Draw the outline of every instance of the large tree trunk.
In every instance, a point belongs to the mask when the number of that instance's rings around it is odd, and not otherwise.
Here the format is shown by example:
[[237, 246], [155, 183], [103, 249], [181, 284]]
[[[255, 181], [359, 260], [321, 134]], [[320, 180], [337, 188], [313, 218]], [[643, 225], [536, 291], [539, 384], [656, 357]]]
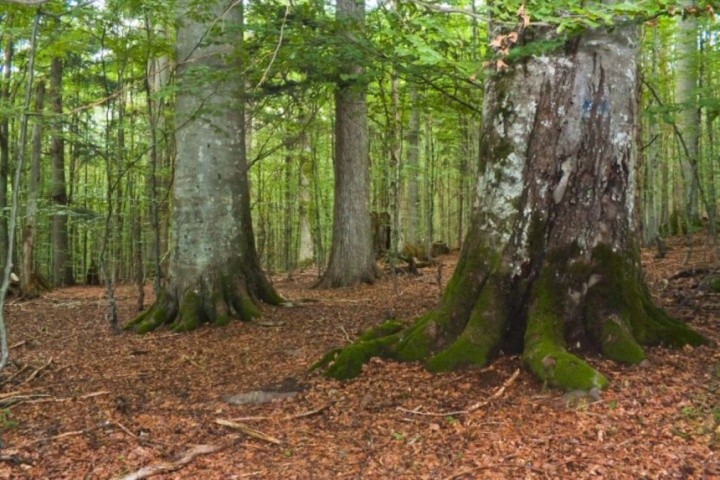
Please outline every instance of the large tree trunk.
[[62, 59], [54, 56], [51, 61], [50, 74], [50, 96], [51, 108], [54, 115], [50, 145], [51, 167], [51, 201], [55, 210], [52, 216], [53, 279], [56, 286], [74, 285], [72, 266], [70, 259], [68, 231], [67, 227], [68, 217], [67, 213], [68, 203], [65, 173], [65, 144], [63, 132], [62, 105], [62, 86], [63, 66]]
[[640, 271], [635, 221], [635, 150], [634, 139], [637, 36], [634, 28], [618, 27], [611, 32], [601, 30], [586, 32], [555, 52], [527, 58], [487, 80], [484, 101], [484, 119], [478, 189], [479, 207], [474, 213], [460, 259], [439, 307], [403, 330], [398, 324], [387, 324], [364, 335], [357, 343], [325, 357], [325, 363], [335, 358], [327, 373], [340, 379], [356, 375], [368, 357], [379, 355], [410, 361], [421, 360], [432, 371], [452, 369], [467, 364], [484, 364], [500, 351], [521, 352], [526, 366], [543, 381], [568, 389], [604, 388], [607, 379], [575, 354], [593, 349], [616, 361], [637, 364], [645, 358], [641, 344], [699, 344], [706, 340], [653, 305]]
[[[177, 13], [182, 22], [177, 34], [178, 88], [176, 102], [177, 134], [177, 155], [173, 186], [173, 205], [171, 237], [171, 254], [167, 284], [153, 306], [130, 323], [126, 328], [146, 332], [164, 324], [176, 331], [192, 330], [204, 322], [223, 324], [234, 318], [249, 320], [258, 315], [257, 301], [279, 304], [280, 299], [261, 270], [255, 249], [251, 220], [244, 138], [243, 79], [237, 73], [236, 56], [231, 45], [237, 43], [237, 28], [242, 22], [242, 6], [230, 0], [214, 1], [208, 9], [207, 22], [198, 22], [197, 7], [191, 0], [178, 1]], [[207, 38], [208, 25], [215, 25], [218, 18], [226, 26], [217, 37]]]
[[[335, 140], [334, 171], [335, 195], [333, 219], [333, 234], [329, 264], [318, 285], [321, 289], [348, 286], [363, 282], [372, 283], [377, 275], [372, 248], [372, 237], [369, 207], [369, 195], [370, 191], [366, 95], [365, 81], [361, 78], [363, 69], [350, 63], [354, 55], [348, 54], [347, 74], [357, 79], [348, 81], [340, 80], [335, 93]], [[348, 0], [337, 0], [337, 19], [346, 22], [348, 36], [354, 36], [361, 27], [364, 20], [364, 1]]]

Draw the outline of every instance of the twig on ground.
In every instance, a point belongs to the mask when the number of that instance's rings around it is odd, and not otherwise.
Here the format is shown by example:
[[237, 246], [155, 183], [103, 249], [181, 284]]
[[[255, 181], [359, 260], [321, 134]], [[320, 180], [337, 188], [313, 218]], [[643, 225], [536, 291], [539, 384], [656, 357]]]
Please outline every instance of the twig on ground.
[[103, 422], [103, 423], [94, 427], [82, 430], [68, 432], [48, 437], [45, 437], [28, 442], [22, 444], [17, 447], [19, 449], [28, 447], [41, 442], [57, 440], [63, 438], [82, 435], [111, 425], [109, 422]]
[[45, 394], [29, 394], [27, 395], [20, 395], [7, 397], [0, 399], [0, 408], [6, 408], [18, 404], [23, 403], [37, 399], [41, 399], [52, 397], [51, 395]]
[[199, 456], [215, 453], [225, 448], [225, 445], [211, 445], [206, 444], [195, 446], [186, 451], [180, 459], [174, 462], [166, 462], [144, 467], [132, 473], [115, 478], [117, 480], [139, 480], [163, 473], [168, 473], [176, 471], [187, 465]]
[[468, 414], [486, 405], [503, 394], [508, 387], [516, 380], [520, 373], [520, 369], [516, 369], [514, 373], [504, 382], [502, 386], [497, 389], [492, 395], [485, 399], [472, 405], [464, 410], [453, 411], [440, 413], [434, 412], [421, 412], [418, 407], [412, 410], [399, 407], [397, 409], [403, 412], [418, 415], [438, 417], [452, 416], [455, 415]]
[[[323, 411], [328, 408], [328, 405], [324, 405], [324, 406], [308, 411], [297, 414], [292, 415], [288, 415], [279, 419], [284, 421], [297, 419], [311, 416], [319, 413]], [[270, 420], [274, 418], [270, 416], [251, 416], [247, 417], [237, 417], [229, 420], [233, 422], [252, 421]]]
[[278, 445], [282, 443], [280, 440], [263, 433], [246, 425], [222, 419], [216, 419], [214, 423], [224, 426], [237, 430], [251, 437], [270, 443]]
[[38, 368], [29, 376], [22, 382], [19, 384], [22, 385], [30, 382], [39, 375], [40, 372], [50, 366], [50, 365], [53, 361], [53, 358], [51, 357], [46, 364]]
[[21, 374], [26, 370], [29, 369], [29, 365], [25, 365], [21, 368], [15, 373], [3, 381], [2, 384], [4, 384], [8, 383]]
[[344, 326], [341, 325], [340, 328], [344, 335], [348, 343], [352, 343], [352, 342], [348, 333], [344, 327]]
[[14, 344], [9, 347], [10, 349], [17, 348], [26, 344], [27, 342], [27, 340], [23, 340], [23, 341], [18, 342]]

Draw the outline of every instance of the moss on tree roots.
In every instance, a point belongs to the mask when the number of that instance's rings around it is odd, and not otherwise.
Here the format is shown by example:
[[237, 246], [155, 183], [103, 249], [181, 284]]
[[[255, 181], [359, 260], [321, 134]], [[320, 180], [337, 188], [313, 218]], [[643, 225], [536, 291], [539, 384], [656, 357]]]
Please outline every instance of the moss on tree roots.
[[327, 376], [341, 380], [358, 376], [363, 364], [373, 356], [404, 361], [421, 361], [429, 371], [446, 371], [469, 365], [484, 365], [496, 355], [512, 328], [524, 328], [522, 359], [527, 368], [545, 383], [567, 390], [605, 388], [608, 380], [584, 360], [567, 350], [566, 339], [571, 326], [583, 330], [587, 348], [598, 351], [609, 359], [628, 364], [638, 364], [644, 359], [643, 345], [665, 345], [675, 347], [708, 343], [705, 338], [653, 305], [634, 259], [628, 259], [602, 245], [593, 251], [591, 263], [561, 261], [550, 254], [539, 274], [530, 287], [521, 318], [510, 318], [510, 310], [515, 316], [517, 309], [508, 308], [518, 296], [518, 292], [500, 285], [507, 285], [493, 276], [485, 283], [464, 321], [464, 326], [449, 340], [447, 334], [458, 310], [452, 308], [453, 295], [445, 295], [442, 305], [437, 309], [422, 316], [406, 328], [394, 320], [363, 333], [354, 343], [326, 354], [314, 367], [324, 369]]
[[[168, 291], [163, 292], [156, 300], [152, 306], [125, 325], [124, 330], [143, 334], [165, 325], [174, 332], [192, 331], [205, 323], [221, 326], [229, 323], [232, 318], [244, 321], [249, 321], [261, 314], [253, 297], [248, 293], [243, 282], [222, 278], [217, 281], [200, 281], [193, 287], [186, 287], [181, 294], [175, 295]], [[280, 303], [280, 298], [271, 291], [272, 295], [261, 299], [269, 303], [276, 304]]]

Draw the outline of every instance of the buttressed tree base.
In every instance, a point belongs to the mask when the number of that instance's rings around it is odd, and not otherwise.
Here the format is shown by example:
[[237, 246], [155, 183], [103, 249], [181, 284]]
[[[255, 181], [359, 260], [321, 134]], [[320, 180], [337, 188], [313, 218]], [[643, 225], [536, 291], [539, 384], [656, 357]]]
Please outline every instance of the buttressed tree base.
[[[250, 210], [244, 139], [244, 114], [242, 102], [243, 79], [232, 70], [236, 67], [232, 48], [223, 48], [236, 40], [237, 29], [228, 28], [226, 35], [232, 38], [216, 38], [206, 47], [202, 42], [207, 34], [207, 25], [186, 12], [197, 7], [193, 2], [184, 1], [178, 4], [178, 16], [182, 21], [177, 36], [178, 79], [179, 85], [176, 103], [176, 114], [179, 126], [177, 133], [177, 158], [173, 183], [174, 205], [172, 216], [171, 256], [167, 285], [150, 308], [126, 325], [126, 329], [143, 333], [167, 324], [175, 331], [195, 330], [201, 323], [225, 324], [232, 318], [250, 320], [259, 314], [256, 304], [260, 301], [276, 305], [282, 301], [261, 270], [255, 248]], [[224, 1], [212, 6], [211, 19], [222, 17], [229, 27], [242, 25], [242, 7], [234, 1]], [[212, 72], [216, 81], [210, 82], [200, 74], [205, 69]]]
[[[581, 352], [594, 351], [621, 363], [638, 364], [644, 359], [643, 345], [699, 345], [707, 340], [654, 305], [643, 280], [636, 237], [635, 190], [636, 160], [635, 129], [638, 38], [635, 26], [587, 31], [552, 51], [522, 58], [487, 80], [485, 90], [478, 202], [459, 262], [438, 307], [406, 327], [394, 321], [368, 331], [348, 347], [328, 353], [318, 364], [331, 377], [343, 379], [358, 375], [364, 362], [375, 356], [407, 361], [422, 361], [430, 371], [444, 371], [467, 365], [483, 365], [501, 351], [521, 352], [525, 366], [545, 383], [567, 389], [605, 388], [608, 380], [581, 358]], [[524, 31], [525, 41], [554, 36], [550, 30]]]

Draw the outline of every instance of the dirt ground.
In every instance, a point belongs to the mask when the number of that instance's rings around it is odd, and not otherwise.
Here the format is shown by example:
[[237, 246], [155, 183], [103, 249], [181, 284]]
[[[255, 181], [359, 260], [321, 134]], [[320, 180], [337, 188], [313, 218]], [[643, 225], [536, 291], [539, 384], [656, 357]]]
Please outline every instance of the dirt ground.
[[[330, 291], [312, 291], [313, 271], [273, 279], [281, 294], [298, 305], [293, 308], [265, 307], [260, 323], [235, 323], [223, 328], [206, 327], [189, 334], [110, 335], [105, 320], [106, 303], [100, 288], [80, 287], [56, 290], [28, 303], [10, 300], [7, 310], [11, 363], [0, 376], [0, 478], [74, 479], [141, 478], [143, 467], [166, 472], [153, 478], [212, 479], [268, 478], [287, 479], [360, 478], [377, 479], [573, 478], [720, 478], [720, 350], [717, 346], [678, 350], [648, 349], [649, 365], [627, 367], [593, 356], [589, 361], [609, 377], [611, 385], [598, 402], [571, 401], [558, 391], [548, 390], [522, 368], [519, 358], [504, 356], [488, 367], [432, 376], [417, 365], [371, 361], [358, 379], [342, 383], [308, 373], [308, 367], [330, 348], [345, 344], [361, 331], [394, 316], [407, 322], [437, 304], [440, 293], [437, 270], [434, 266], [415, 276], [386, 276], [376, 285]], [[720, 296], [709, 287], [720, 275], [720, 266], [706, 237], [694, 237], [691, 261], [685, 265], [688, 239], [669, 241], [669, 257], [657, 261], [649, 250], [643, 254], [647, 278], [657, 302], [716, 341], [720, 340]], [[226, 401], [230, 395], [268, 389], [280, 390], [301, 392], [293, 397], [257, 405], [232, 405]], [[136, 301], [132, 287], [118, 288], [121, 320], [131, 319]], [[442, 283], [448, 279], [456, 259], [452, 255], [442, 258]], [[235, 422], [235, 427], [218, 424], [217, 420]]]

